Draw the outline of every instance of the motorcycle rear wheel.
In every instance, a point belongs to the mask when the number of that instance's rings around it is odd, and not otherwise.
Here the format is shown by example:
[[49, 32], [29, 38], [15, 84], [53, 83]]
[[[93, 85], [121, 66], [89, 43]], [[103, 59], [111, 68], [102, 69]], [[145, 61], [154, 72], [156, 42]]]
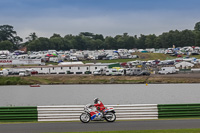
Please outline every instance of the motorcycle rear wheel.
[[107, 122], [114, 122], [116, 120], [116, 116], [115, 113], [111, 112], [108, 112], [107, 114], [106, 112], [105, 119]]
[[82, 113], [80, 116], [80, 121], [83, 123], [88, 123], [91, 119], [89, 114], [87, 113]]

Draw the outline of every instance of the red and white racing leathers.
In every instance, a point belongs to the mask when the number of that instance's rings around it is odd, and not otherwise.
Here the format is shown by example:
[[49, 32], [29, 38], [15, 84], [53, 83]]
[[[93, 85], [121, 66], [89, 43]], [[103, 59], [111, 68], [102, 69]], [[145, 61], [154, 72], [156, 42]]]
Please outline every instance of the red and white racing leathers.
[[94, 104], [94, 105], [98, 110], [103, 111], [105, 108], [102, 102], [100, 101], [99, 100], [97, 104]]

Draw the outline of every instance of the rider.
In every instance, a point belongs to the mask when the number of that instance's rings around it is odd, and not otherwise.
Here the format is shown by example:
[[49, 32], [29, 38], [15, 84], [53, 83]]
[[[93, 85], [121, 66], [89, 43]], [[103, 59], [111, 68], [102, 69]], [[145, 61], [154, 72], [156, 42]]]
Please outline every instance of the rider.
[[98, 110], [101, 112], [103, 112], [104, 108], [105, 110], [104, 104], [98, 99], [100, 98], [95, 98], [94, 101], [95, 104], [94, 105], [97, 109]]

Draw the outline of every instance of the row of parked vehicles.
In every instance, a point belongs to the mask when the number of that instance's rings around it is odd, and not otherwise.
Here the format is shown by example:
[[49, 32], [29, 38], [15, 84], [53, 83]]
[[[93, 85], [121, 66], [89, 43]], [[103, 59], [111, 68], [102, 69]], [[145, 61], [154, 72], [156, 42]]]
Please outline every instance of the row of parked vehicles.
[[[95, 75], [99, 75], [114, 76], [122, 76], [120, 75], [135, 76], [133, 75], [137, 76], [141, 76], [144, 75], [149, 76], [151, 73], [150, 72], [146, 70], [142, 70], [141, 68], [123, 68], [125, 69], [119, 68], [113, 68], [111, 69], [105, 69], [107, 70], [101, 69], [97, 70], [92, 73]], [[176, 70], [175, 67], [163, 67], [159, 70], [161, 71], [158, 71], [158, 74], [173, 74], [178, 72], [177, 68]]]
[[137, 76], [141, 75], [145, 75], [149, 76], [150, 74], [150, 72], [149, 71], [145, 71], [140, 68], [124, 68], [126, 69], [118, 68], [112, 68], [110, 69], [105, 69], [107, 70], [101, 69], [97, 70], [92, 73], [95, 75], [99, 75], [114, 76], [120, 76], [125, 75], [130, 76], [137, 75]]
[[28, 76], [36, 74], [38, 74], [38, 72], [32, 69], [24, 69], [17, 71], [9, 71], [8, 69], [4, 69], [0, 71], [0, 76], [16, 75], [23, 76]]
[[[120, 76], [124, 75], [129, 76], [139, 76], [144, 75], [149, 76], [151, 74], [150, 72], [146, 70], [142, 70], [141, 68], [122, 68], [114, 67], [116, 68], [104, 69], [98, 69], [93, 72], [93, 75], [98, 75], [115, 76]], [[4, 69], [0, 71], [0, 76], [16, 75], [23, 76], [28, 76], [36, 74], [38, 74], [38, 72], [32, 69], [24, 69], [17, 71], [9, 71], [8, 69]], [[159, 74], [170, 74], [177, 73], [178, 71], [178, 70], [174, 68], [176, 67], [162, 67], [158, 73]], [[69, 74], [71, 73], [66, 73]]]

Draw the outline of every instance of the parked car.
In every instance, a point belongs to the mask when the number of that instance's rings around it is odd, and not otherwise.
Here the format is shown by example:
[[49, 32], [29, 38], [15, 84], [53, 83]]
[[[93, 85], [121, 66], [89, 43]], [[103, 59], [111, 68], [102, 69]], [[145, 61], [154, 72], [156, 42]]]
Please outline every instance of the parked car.
[[148, 71], [143, 71], [138, 74], [136, 75], [139, 76], [149, 76], [151, 73]]
[[38, 71], [33, 70], [32, 72], [31, 70], [31, 74], [33, 74], [31, 75], [38, 74]]

